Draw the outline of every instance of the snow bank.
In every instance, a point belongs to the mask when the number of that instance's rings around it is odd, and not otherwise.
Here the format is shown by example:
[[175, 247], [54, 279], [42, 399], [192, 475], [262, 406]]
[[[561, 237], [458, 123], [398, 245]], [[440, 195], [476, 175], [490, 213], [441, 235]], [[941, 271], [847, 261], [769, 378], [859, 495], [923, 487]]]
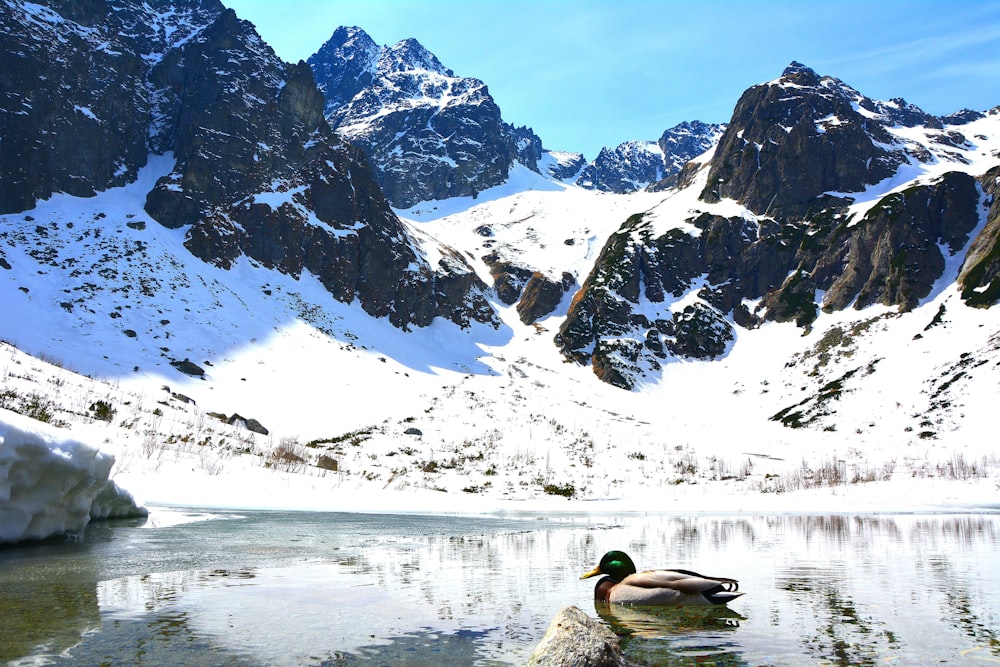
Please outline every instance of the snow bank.
[[99, 519], [129, 516], [145, 516], [145, 508], [137, 506], [131, 495], [108, 477], [115, 458], [90, 444], [66, 438], [59, 430], [9, 411], [0, 409], [0, 543], [42, 539], [55, 535], [81, 532], [92, 518]]

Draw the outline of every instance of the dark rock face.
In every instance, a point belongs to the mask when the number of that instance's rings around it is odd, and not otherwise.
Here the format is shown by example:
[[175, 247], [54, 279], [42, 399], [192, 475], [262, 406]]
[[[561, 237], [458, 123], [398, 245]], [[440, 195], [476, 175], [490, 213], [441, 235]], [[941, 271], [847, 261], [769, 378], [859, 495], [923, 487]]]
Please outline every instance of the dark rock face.
[[819, 76], [809, 68], [793, 62], [778, 81], [752, 87], [745, 92], [737, 104], [732, 119], [720, 140], [702, 197], [707, 203], [726, 198], [734, 199], [760, 215], [791, 218], [805, 216], [815, 205], [816, 199], [825, 192], [855, 193], [892, 175], [907, 158], [903, 147], [887, 149], [899, 143], [878, 122], [854, 108], [870, 110], [869, 116], [881, 108], [837, 79]]
[[327, 119], [341, 135], [361, 149], [373, 164], [376, 178], [389, 201], [396, 207], [408, 207], [422, 201], [472, 195], [504, 182], [515, 160], [535, 170], [541, 154], [541, 142], [528, 128], [514, 128], [502, 120], [500, 111], [482, 80], [458, 77], [413, 38], [389, 47], [378, 47], [360, 28], [338, 28], [328, 42], [308, 61], [325, 96]]
[[49, 2], [46, 6], [10, 0], [0, 5], [0, 159], [0, 213], [18, 212], [34, 207], [37, 200], [61, 191], [76, 196], [92, 196], [97, 191], [130, 183], [147, 160], [150, 124], [155, 120], [156, 102], [143, 83], [147, 67], [144, 55], [161, 52], [168, 47], [165, 35], [180, 41], [224, 10], [218, 2], [152, 0], [148, 3], [127, 5], [112, 11], [110, 2]]
[[[901, 100], [871, 101], [835, 79], [820, 76], [794, 63], [778, 81], [749, 89], [742, 98], [709, 166], [688, 163], [673, 182], [673, 187], [688, 187], [707, 169], [707, 186], [701, 190], [705, 208], [656, 232], [651, 216], [632, 216], [607, 242], [590, 274], [574, 298], [555, 342], [569, 359], [592, 365], [596, 375], [616, 386], [632, 389], [673, 357], [710, 359], [723, 355], [734, 338], [734, 325], [754, 327], [769, 319], [809, 327], [821, 312], [880, 304], [911, 310], [927, 297], [946, 269], [947, 259], [969, 248], [959, 280], [967, 304], [987, 307], [1000, 300], [1000, 215], [997, 203], [999, 167], [978, 180], [961, 171], [948, 172], [934, 181], [887, 194], [857, 213], [851, 194], [895, 174], [897, 166], [914, 160], [970, 164], [965, 153], [975, 147], [962, 133]], [[714, 214], [711, 204], [723, 198], [735, 199], [749, 209], [737, 217]], [[908, 133], [904, 140], [890, 128], [918, 127], [922, 134]], [[976, 239], [969, 238], [981, 223]]]
[[575, 280], [571, 274], [564, 272], [559, 282], [553, 281], [540, 272], [535, 272], [527, 281], [520, 296], [516, 308], [522, 322], [526, 324], [531, 324], [555, 311], [564, 296], [575, 284]]
[[[701, 238], [675, 228], [656, 236], [651, 224], [640, 214], [631, 217], [606, 243], [591, 273], [573, 299], [567, 317], [555, 338], [557, 346], [570, 358], [582, 363], [591, 362], [598, 377], [616, 386], [629, 389], [648, 371], [659, 369], [662, 362], [677, 356], [711, 359], [723, 354], [733, 337], [732, 327], [717, 310], [704, 304], [690, 305], [674, 310], [670, 305], [684, 294], [691, 282], [707, 270]], [[663, 316], [652, 320], [639, 305], [644, 303], [656, 304]]]
[[304, 270], [316, 276], [339, 301], [358, 302], [371, 316], [386, 317], [397, 327], [426, 326], [438, 315], [464, 326], [474, 321], [499, 324], [485, 297], [485, 288], [459, 254], [446, 249], [437, 267], [416, 254], [407, 229], [388, 206], [362, 153], [337, 138], [323, 117], [324, 101], [308, 65], [283, 63], [248, 24], [213, 0], [130, 2], [51, 2], [48, 7], [8, 0], [0, 8], [0, 75], [5, 103], [0, 118], [0, 211], [22, 211], [56, 190], [83, 196], [133, 181], [150, 154], [172, 153], [176, 165], [147, 195], [146, 212], [169, 228], [187, 228], [185, 245], [196, 257], [228, 269], [242, 256], [298, 277]]
[[494, 281], [493, 286], [499, 299], [506, 305], [512, 305], [518, 301], [525, 286], [535, 272], [530, 268], [517, 263], [501, 259], [495, 251], [481, 257], [489, 268]]
[[[938, 244], [945, 246], [952, 255], [962, 250], [979, 219], [979, 195], [975, 180], [966, 174], [951, 171], [934, 185], [916, 186], [884, 198], [851, 231], [849, 238], [833, 262], [824, 257], [827, 265], [842, 266], [827, 291], [823, 306], [826, 310], [839, 310], [853, 303], [857, 309], [877, 303], [898, 306], [903, 310], [913, 309], [922, 298], [929, 295], [934, 282], [942, 275], [946, 263]], [[826, 288], [824, 276], [818, 275], [820, 288]]]
[[989, 307], [1000, 303], [1000, 165], [987, 172], [980, 180], [981, 185], [988, 196], [992, 198], [985, 226], [972, 243], [966, 257], [959, 276], [959, 283], [962, 289], [962, 297], [968, 305], [978, 307]]

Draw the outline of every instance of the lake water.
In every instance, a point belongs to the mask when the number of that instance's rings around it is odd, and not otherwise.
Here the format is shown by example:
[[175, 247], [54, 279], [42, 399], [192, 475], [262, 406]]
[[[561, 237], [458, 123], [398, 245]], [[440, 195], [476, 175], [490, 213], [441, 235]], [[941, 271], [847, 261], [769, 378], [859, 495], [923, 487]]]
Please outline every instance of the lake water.
[[[519, 516], [471, 518], [288, 512], [215, 512], [153, 508], [149, 521], [97, 524], [80, 540], [0, 548], [0, 663], [19, 665], [522, 665], [559, 609], [572, 604], [613, 625], [633, 661], [653, 665], [1000, 665], [1000, 514], [776, 516]], [[663, 610], [598, 606], [592, 599], [593, 581], [578, 578], [612, 547], [627, 551], [639, 567], [673, 566], [739, 579], [746, 594], [727, 608]]]

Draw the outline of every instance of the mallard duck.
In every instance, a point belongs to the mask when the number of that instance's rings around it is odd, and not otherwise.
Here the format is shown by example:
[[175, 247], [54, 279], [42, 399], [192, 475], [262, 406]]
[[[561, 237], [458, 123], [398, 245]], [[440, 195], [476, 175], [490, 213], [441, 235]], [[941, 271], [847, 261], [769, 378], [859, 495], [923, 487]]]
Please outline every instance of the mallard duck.
[[673, 606], [696, 606], [723, 605], [744, 594], [738, 591], [738, 581], [729, 578], [709, 577], [687, 570], [673, 569], [649, 570], [637, 573], [634, 563], [625, 552], [613, 550], [604, 555], [596, 568], [580, 576], [584, 579], [602, 574], [607, 575], [596, 583], [594, 594], [596, 600], [622, 604]]

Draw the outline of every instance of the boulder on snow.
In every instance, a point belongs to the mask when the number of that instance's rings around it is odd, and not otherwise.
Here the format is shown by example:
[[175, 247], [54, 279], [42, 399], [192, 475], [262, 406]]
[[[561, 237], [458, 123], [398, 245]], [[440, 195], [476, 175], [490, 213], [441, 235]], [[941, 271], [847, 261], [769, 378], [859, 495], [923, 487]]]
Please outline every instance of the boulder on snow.
[[205, 372], [203, 368], [187, 359], [180, 361], [175, 360], [170, 362], [172, 366], [180, 372], [191, 376], [200, 377], [204, 376]]
[[577, 607], [569, 606], [559, 611], [551, 623], [546, 633], [533, 652], [527, 663], [528, 667], [624, 667], [628, 665], [622, 654], [619, 643], [619, 638], [606, 626], [590, 617]]
[[269, 432], [258, 420], [251, 418], [245, 418], [235, 412], [233, 415], [226, 420], [229, 425], [236, 425], [252, 432], [268, 436]]

